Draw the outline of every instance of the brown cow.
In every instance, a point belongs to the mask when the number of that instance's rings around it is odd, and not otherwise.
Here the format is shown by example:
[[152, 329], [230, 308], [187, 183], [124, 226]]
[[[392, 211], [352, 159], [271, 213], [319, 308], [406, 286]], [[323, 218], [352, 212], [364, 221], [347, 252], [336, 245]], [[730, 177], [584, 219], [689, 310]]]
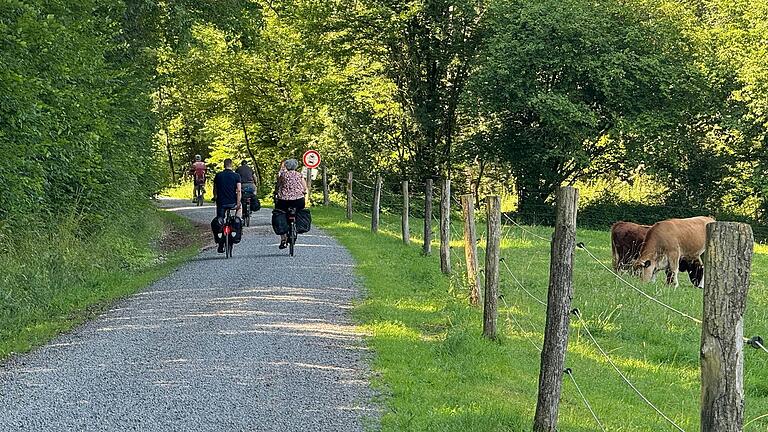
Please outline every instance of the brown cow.
[[636, 259], [638, 258], [647, 233], [651, 226], [638, 224], [630, 222], [621, 221], [614, 223], [611, 227], [611, 241], [613, 260], [613, 267], [615, 271], [627, 270], [631, 270]]
[[655, 223], [648, 232], [639, 257], [635, 264], [636, 269], [642, 270], [642, 280], [649, 283], [658, 271], [665, 270], [667, 275], [666, 283], [678, 286], [678, 272], [681, 259], [698, 267], [701, 263], [701, 256], [705, 249], [706, 233], [706, 225], [715, 221], [713, 218], [703, 216], [684, 219], [671, 219]]

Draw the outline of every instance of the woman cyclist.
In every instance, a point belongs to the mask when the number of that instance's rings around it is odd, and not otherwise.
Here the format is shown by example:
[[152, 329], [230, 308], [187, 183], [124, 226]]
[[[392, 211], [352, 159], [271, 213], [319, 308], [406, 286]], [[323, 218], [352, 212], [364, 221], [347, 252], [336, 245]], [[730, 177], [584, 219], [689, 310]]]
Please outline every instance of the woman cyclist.
[[[277, 178], [277, 182], [275, 198], [275, 208], [287, 212], [289, 208], [293, 208], [298, 211], [305, 208], [305, 196], [307, 192], [307, 187], [306, 182], [303, 176], [300, 172], [296, 171], [298, 167], [298, 161], [294, 159], [289, 159], [282, 162], [280, 168]], [[287, 235], [281, 235], [281, 242], [279, 248], [283, 249], [287, 247]]]

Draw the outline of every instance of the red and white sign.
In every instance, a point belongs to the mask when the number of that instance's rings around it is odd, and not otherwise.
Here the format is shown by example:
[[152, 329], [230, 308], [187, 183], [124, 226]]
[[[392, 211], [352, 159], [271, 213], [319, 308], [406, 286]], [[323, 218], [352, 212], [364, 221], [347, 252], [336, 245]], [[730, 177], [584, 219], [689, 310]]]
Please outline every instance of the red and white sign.
[[309, 150], [304, 153], [303, 158], [303, 163], [305, 167], [309, 169], [313, 169], [317, 168], [320, 164], [321, 160], [319, 152], [315, 150]]

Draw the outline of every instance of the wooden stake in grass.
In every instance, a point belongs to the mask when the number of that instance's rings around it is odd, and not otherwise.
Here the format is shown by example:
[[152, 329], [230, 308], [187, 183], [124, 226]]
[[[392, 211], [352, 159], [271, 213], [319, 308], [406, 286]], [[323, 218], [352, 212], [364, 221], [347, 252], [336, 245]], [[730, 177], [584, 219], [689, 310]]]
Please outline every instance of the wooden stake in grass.
[[463, 219], [464, 221], [464, 235], [465, 257], [467, 272], [467, 280], [469, 287], [469, 297], [471, 305], [477, 305], [481, 299], [480, 288], [480, 280], [478, 272], [477, 242], [476, 235], [476, 230], [474, 214], [474, 198], [472, 194], [461, 195]]
[[353, 174], [351, 171], [348, 173], [347, 188], [347, 205], [346, 216], [348, 220], [352, 220], [353, 208], [353, 194], [352, 190], [353, 184]]
[[382, 179], [381, 175], [378, 175], [375, 182], [374, 189], [373, 204], [371, 222], [371, 230], [374, 234], [378, 232], [380, 217], [380, 206], [382, 183]]
[[324, 163], [323, 166], [323, 173], [322, 177], [323, 187], [323, 205], [325, 206], [329, 206], [330, 204], [329, 192], [329, 188], [327, 176], [327, 171], [328, 171], [327, 167]]
[[433, 183], [432, 179], [426, 179], [425, 186], [425, 197], [424, 220], [423, 252], [426, 256], [431, 254], [432, 228], [432, 193]]
[[539, 378], [538, 398], [533, 428], [535, 432], [557, 432], [557, 423], [568, 337], [569, 320], [573, 293], [573, 263], [576, 240], [576, 222], [578, 199], [578, 190], [572, 187], [562, 187], [557, 193], [557, 210], [555, 231], [551, 246], [550, 276], [548, 296], [546, 323]]
[[704, 268], [703, 315], [700, 358], [701, 362], [701, 432], [741, 432], [743, 427], [744, 407], [743, 372], [744, 364], [743, 320], [749, 284], [754, 242], [752, 228], [748, 224], [729, 222], [715, 222], [707, 225], [707, 238]]
[[450, 204], [451, 196], [450, 179], [443, 179], [442, 186], [440, 208], [440, 248], [441, 270], [443, 274], [451, 274], [451, 261], [450, 238]]
[[410, 245], [409, 211], [409, 184], [408, 180], [403, 180], [402, 183], [403, 205], [402, 219], [401, 223], [402, 235], [402, 239], [405, 245]]
[[487, 238], [485, 268], [485, 291], [483, 331], [483, 336], [494, 341], [497, 336], [497, 306], [499, 291], [499, 273], [501, 228], [500, 196], [487, 196]]

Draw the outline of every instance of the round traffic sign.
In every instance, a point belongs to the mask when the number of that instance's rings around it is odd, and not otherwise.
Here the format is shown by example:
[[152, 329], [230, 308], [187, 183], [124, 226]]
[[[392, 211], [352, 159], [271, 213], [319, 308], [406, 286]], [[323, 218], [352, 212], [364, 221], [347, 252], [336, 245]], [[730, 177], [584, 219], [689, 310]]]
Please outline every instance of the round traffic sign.
[[309, 150], [304, 153], [303, 158], [303, 163], [306, 168], [311, 169], [317, 168], [320, 164], [321, 160], [319, 152], [315, 150]]

